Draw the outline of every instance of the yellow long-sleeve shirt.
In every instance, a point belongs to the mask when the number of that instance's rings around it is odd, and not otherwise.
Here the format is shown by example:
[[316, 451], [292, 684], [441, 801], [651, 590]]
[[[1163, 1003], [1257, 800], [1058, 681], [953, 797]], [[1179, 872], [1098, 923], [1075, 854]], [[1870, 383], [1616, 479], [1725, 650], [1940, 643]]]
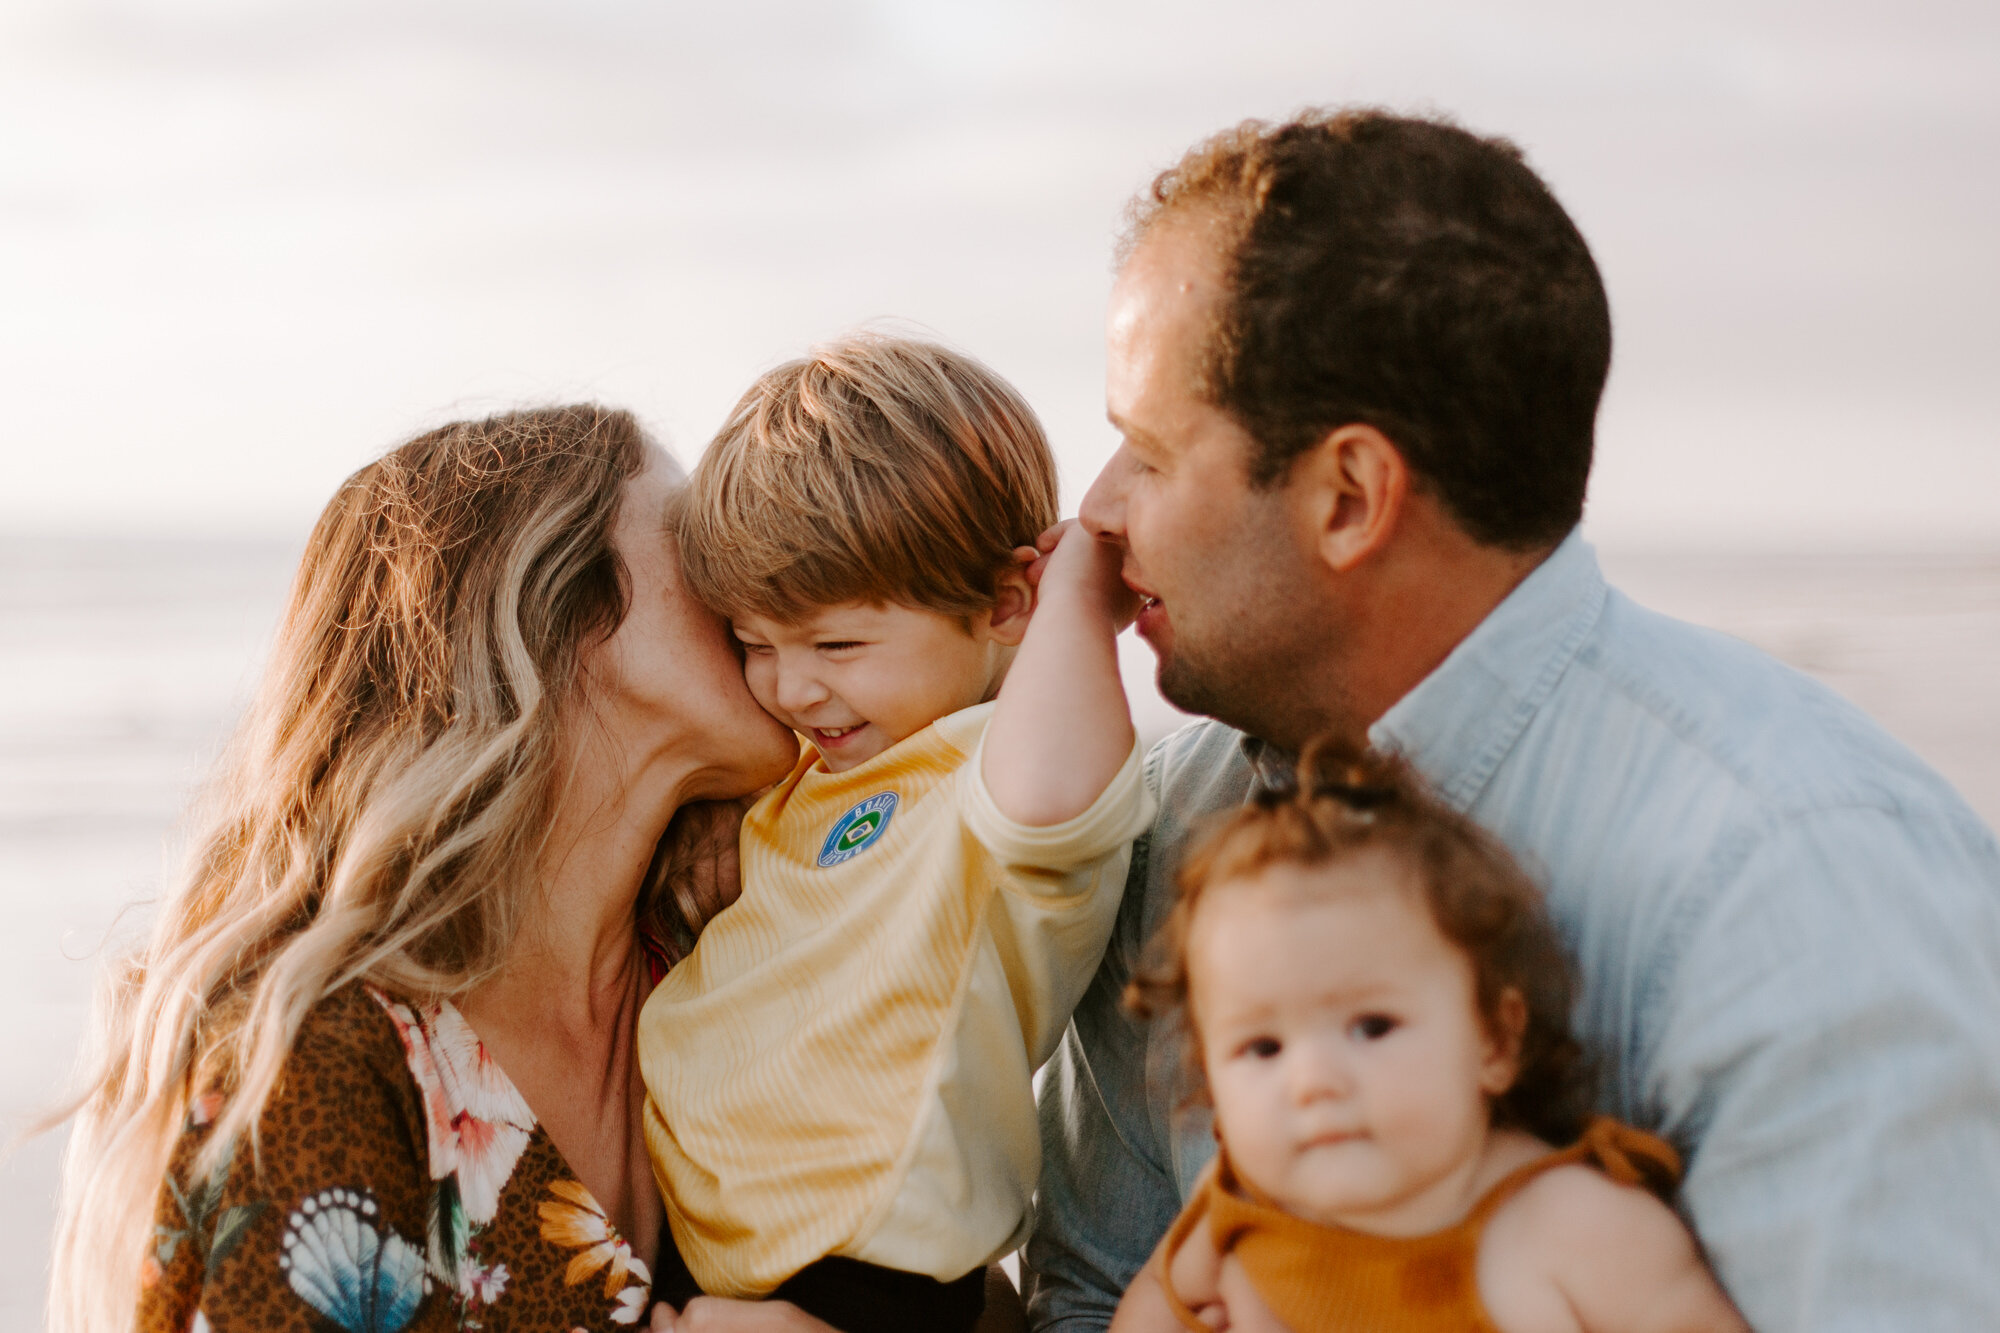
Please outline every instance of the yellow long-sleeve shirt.
[[713, 1295], [762, 1296], [808, 1263], [832, 1254], [952, 1281], [1024, 1240], [1041, 1156], [1030, 1077], [1053, 1050], [1102, 953], [1115, 917], [1133, 840], [1153, 819], [1137, 747], [1089, 811], [1057, 827], [1025, 827], [1002, 816], [980, 776], [979, 749], [992, 704], [954, 713], [854, 769], [832, 774], [808, 745], [792, 775], [751, 809], [741, 832], [742, 897], [707, 925], [695, 950], [652, 992], [639, 1023], [639, 1057], [648, 1092], [644, 1131], [676, 1241], [696, 1280]]

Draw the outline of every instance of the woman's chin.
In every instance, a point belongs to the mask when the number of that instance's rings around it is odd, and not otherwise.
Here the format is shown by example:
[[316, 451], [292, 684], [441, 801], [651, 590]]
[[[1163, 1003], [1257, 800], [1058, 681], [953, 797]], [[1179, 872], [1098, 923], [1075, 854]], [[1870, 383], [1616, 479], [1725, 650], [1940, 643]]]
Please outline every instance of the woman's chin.
[[738, 761], [746, 769], [743, 789], [745, 793], [762, 790], [785, 777], [798, 762], [801, 747], [798, 735], [788, 727], [765, 715], [766, 726], [759, 727], [755, 739], [746, 737]]

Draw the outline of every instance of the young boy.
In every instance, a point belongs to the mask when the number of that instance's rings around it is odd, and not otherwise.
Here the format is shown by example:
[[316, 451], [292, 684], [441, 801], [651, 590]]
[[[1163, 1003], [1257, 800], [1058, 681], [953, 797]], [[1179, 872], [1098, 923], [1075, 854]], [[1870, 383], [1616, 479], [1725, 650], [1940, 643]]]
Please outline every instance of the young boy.
[[[694, 1282], [713, 1295], [786, 1298], [844, 1330], [970, 1328], [983, 1306], [983, 1268], [1025, 1239], [1040, 1154], [1030, 1075], [1052, 1052], [1106, 945], [1127, 870], [1130, 842], [1153, 818], [1113, 646], [1136, 607], [1113, 551], [1071, 523], [1038, 554], [1033, 543], [1056, 519], [1055, 465], [1032, 410], [988, 368], [939, 346], [900, 338], [854, 336], [771, 372], [750, 389], [701, 461], [679, 503], [681, 565], [695, 595], [730, 619], [756, 699], [804, 738], [798, 766], [746, 816], [741, 836], [742, 893], [653, 992], [641, 1019], [638, 1048], [649, 1095], [645, 1131], [676, 1243]], [[677, 1305], [693, 1292], [667, 1262], [655, 1295]]]

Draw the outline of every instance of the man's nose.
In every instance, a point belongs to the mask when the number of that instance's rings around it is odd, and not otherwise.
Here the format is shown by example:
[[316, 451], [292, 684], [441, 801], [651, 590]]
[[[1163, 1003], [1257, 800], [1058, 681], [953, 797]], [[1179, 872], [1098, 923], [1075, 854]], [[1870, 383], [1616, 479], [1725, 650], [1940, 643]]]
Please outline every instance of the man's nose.
[[1095, 537], [1120, 543], [1124, 537], [1124, 523], [1125, 489], [1130, 470], [1126, 457], [1125, 447], [1121, 444], [1088, 489], [1079, 509], [1079, 522]]

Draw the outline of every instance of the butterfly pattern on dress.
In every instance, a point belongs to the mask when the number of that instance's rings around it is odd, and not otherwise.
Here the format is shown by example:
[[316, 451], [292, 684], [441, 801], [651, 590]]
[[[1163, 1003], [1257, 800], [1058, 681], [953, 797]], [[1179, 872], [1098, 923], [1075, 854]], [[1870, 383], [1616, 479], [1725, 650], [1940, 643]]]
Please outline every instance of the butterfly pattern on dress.
[[424, 1254], [386, 1225], [379, 1226], [376, 1198], [364, 1191], [336, 1188], [321, 1191], [303, 1201], [287, 1218], [278, 1264], [296, 1295], [347, 1333], [400, 1333], [412, 1320], [432, 1285]]
[[284, 1328], [321, 1333], [475, 1333], [501, 1319], [514, 1328], [615, 1332], [641, 1324], [650, 1302], [649, 1272], [570, 1168], [476, 1033], [452, 1004], [403, 999], [358, 982], [328, 996], [309, 1014], [260, 1125], [257, 1156], [222, 1145], [213, 1167], [202, 1161], [225, 1099], [212, 1091], [195, 1096], [155, 1204], [153, 1238], [141, 1260], [138, 1328], [145, 1333], [207, 1333], [208, 1329]]

